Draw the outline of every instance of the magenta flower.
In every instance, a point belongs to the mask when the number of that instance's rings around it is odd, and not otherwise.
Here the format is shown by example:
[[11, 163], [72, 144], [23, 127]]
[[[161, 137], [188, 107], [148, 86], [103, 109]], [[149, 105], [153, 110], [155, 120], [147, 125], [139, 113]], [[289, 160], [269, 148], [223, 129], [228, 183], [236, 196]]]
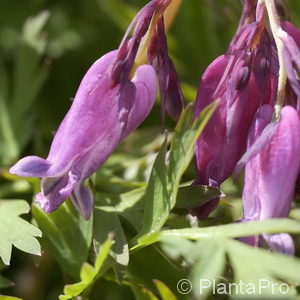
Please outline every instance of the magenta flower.
[[[250, 149], [254, 147], [258, 137], [263, 134], [267, 128], [273, 125], [274, 129], [268, 142], [264, 146], [260, 145], [260, 152], [247, 162], [245, 172], [245, 184], [243, 194], [243, 202], [244, 222], [255, 220], [263, 220], [273, 218], [283, 218], [288, 216], [295, 193], [295, 186], [300, 166], [300, 123], [297, 111], [292, 106], [286, 106], [282, 109], [280, 122], [268, 124], [272, 117], [273, 109], [269, 106], [263, 106], [260, 111], [257, 118], [250, 131], [248, 146]], [[293, 241], [287, 233], [273, 235], [266, 234], [261, 237], [251, 237], [243, 239], [247, 243], [254, 246], [262, 245], [264, 239], [271, 249], [293, 255], [294, 249]]]
[[[93, 197], [89, 189], [84, 185], [84, 181], [100, 167], [123, 139], [135, 129], [146, 117], [153, 106], [157, 90], [157, 80], [154, 68], [147, 64], [138, 66], [134, 65], [141, 41], [147, 32], [153, 16], [157, 11], [161, 14], [170, 1], [155, 0], [149, 3], [141, 10], [130, 26], [118, 50], [108, 53], [95, 62], [85, 75], [77, 92], [71, 107], [61, 124], [53, 140], [48, 157], [44, 159], [34, 156], [25, 157], [18, 162], [9, 170], [13, 174], [26, 177], [41, 177], [41, 192], [36, 196], [36, 200], [46, 212], [52, 212], [69, 197], [85, 218], [90, 218], [93, 206]], [[128, 35], [134, 26], [134, 31], [132, 37], [128, 39]]]
[[25, 157], [10, 169], [11, 174], [27, 177], [42, 177], [41, 192], [36, 196], [36, 200], [46, 212], [52, 212], [70, 196], [74, 203], [86, 219], [90, 217], [93, 206], [93, 199], [92, 195], [83, 182], [101, 166], [120, 142], [123, 139], [143, 121], [150, 111], [154, 102], [156, 94], [156, 75], [154, 69], [148, 65], [144, 65], [138, 68], [132, 80], [127, 80], [111, 88], [109, 68], [111, 61], [116, 57], [116, 50], [105, 55], [93, 64], [82, 80], [71, 107], [60, 126], [53, 140], [47, 160], [34, 156]]
[[[157, 77], [156, 72], [161, 73], [161, 65], [156, 66], [156, 70], [149, 64], [141, 62], [145, 59], [139, 54], [149, 47], [149, 41], [143, 39], [147, 34], [151, 34], [157, 27], [164, 40], [161, 44], [164, 54], [164, 59], [168, 58], [166, 41], [164, 33], [164, 25], [162, 21], [162, 15], [170, 3], [170, 0], [153, 0], [141, 9], [128, 28], [118, 50], [108, 53], [95, 62], [85, 75], [77, 92], [71, 107], [60, 126], [55, 136], [47, 159], [31, 156], [23, 158], [10, 169], [11, 174], [27, 177], [41, 177], [41, 192], [36, 196], [36, 200], [47, 213], [55, 210], [69, 197], [85, 218], [90, 218], [93, 206], [93, 197], [89, 189], [84, 185], [84, 181], [90, 176], [104, 163], [120, 142], [134, 130], [148, 115], [154, 103], [157, 91]], [[166, 82], [167, 95], [171, 87], [177, 85], [178, 91], [181, 91], [174, 68], [170, 68], [162, 72]], [[160, 55], [157, 49], [152, 54], [154, 58]], [[173, 109], [178, 115], [176, 100], [173, 104], [177, 108]], [[172, 106], [171, 100], [167, 100], [169, 106]], [[128, 38], [132, 30], [132, 37]], [[155, 18], [157, 23], [152, 23]]]
[[[266, 103], [273, 104], [276, 96], [276, 73], [278, 69], [278, 63], [272, 54], [275, 44], [264, 27], [264, 16], [262, 12], [258, 21], [244, 26], [239, 29], [230, 46], [228, 53], [216, 59], [207, 69], [203, 75], [199, 87], [195, 109], [195, 117], [209, 104], [216, 99], [220, 99], [220, 104], [199, 138], [197, 142], [195, 151], [197, 167], [197, 178], [194, 184], [202, 184], [217, 187], [232, 174], [238, 161], [246, 150], [248, 132], [256, 112], [260, 106]], [[195, 215], [200, 219], [205, 219], [217, 205], [220, 199], [214, 199], [199, 208], [191, 209], [191, 213]]]

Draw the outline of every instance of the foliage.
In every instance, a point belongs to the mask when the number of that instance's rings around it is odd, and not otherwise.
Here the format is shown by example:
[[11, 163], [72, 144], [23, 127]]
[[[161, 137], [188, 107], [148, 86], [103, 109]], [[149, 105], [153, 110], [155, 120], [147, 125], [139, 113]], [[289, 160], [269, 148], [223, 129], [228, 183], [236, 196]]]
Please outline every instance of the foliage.
[[73, 277], [77, 279], [82, 263], [86, 261], [92, 238], [92, 226], [93, 220], [91, 219], [87, 221], [81, 218], [71, 205], [63, 204], [57, 211], [50, 215], [42, 211], [39, 207], [35, 206], [33, 208], [33, 215], [39, 227], [45, 235], [44, 237], [46, 242], [49, 246], [53, 254], [59, 262], [64, 270], [69, 273]]
[[110, 236], [104, 243], [96, 258], [94, 267], [87, 263], [84, 263], [80, 271], [80, 277], [81, 281], [77, 283], [65, 286], [64, 291], [64, 295], [59, 296], [59, 300], [66, 300], [79, 295], [91, 285], [96, 278], [96, 277], [100, 275], [103, 267], [104, 267], [104, 263], [108, 256], [109, 251], [112, 246], [113, 242]]
[[9, 265], [11, 257], [12, 245], [23, 251], [33, 254], [37, 255], [41, 255], [41, 250], [40, 245], [38, 241], [35, 237], [41, 237], [42, 234], [40, 230], [24, 220], [18, 216], [29, 212], [30, 208], [26, 201], [20, 200], [0, 200], [0, 244], [1, 242], [0, 251], [0, 256], [5, 265]]

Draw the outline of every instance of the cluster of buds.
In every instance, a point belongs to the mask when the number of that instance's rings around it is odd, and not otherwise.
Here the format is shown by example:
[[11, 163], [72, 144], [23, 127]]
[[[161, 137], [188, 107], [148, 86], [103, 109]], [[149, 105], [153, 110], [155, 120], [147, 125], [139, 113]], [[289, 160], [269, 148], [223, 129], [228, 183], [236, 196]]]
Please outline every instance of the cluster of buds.
[[[194, 184], [203, 184], [217, 187], [234, 172], [245, 166], [245, 181], [243, 195], [243, 221], [260, 220], [287, 217], [290, 211], [295, 192], [300, 169], [300, 136], [299, 105], [300, 85], [299, 77], [300, 57], [300, 32], [292, 23], [280, 19], [280, 3], [276, 3], [272, 0], [245, 0], [243, 12], [238, 30], [230, 45], [226, 54], [216, 59], [206, 70], [201, 80], [198, 92], [195, 113], [196, 117], [206, 105], [216, 99], [220, 99], [220, 105], [199, 139], [196, 148], [196, 156], [198, 176]], [[294, 249], [291, 237], [285, 234], [245, 238], [244, 241], [253, 246], [267, 245], [274, 250], [292, 254]], [[217, 205], [220, 199], [214, 199], [197, 209], [191, 209], [191, 213], [201, 219], [206, 218]]]
[[36, 200], [46, 212], [53, 212], [70, 196], [75, 206], [85, 218], [89, 218], [93, 208], [93, 196], [90, 190], [84, 185], [84, 181], [89, 177], [104, 163], [120, 142], [130, 134], [148, 115], [155, 101], [157, 90], [157, 75], [160, 83], [160, 91], [163, 96], [163, 109], [174, 118], [178, 117], [183, 107], [182, 95], [175, 70], [168, 55], [167, 42], [165, 37], [164, 14], [170, 4], [174, 5], [171, 0], [153, 0], [141, 9], [130, 25], [118, 49], [104, 55], [94, 63], [84, 76], [71, 106], [54, 137], [48, 157], [44, 159], [34, 156], [25, 157], [15, 164], [9, 171], [13, 174], [28, 177], [41, 177], [41, 192], [36, 196]]

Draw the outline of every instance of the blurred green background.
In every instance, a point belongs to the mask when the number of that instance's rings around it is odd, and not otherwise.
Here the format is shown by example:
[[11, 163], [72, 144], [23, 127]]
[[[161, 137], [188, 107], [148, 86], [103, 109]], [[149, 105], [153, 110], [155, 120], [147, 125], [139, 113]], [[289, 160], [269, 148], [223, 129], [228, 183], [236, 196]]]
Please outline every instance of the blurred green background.
[[[147, 1], [135, 0], [46, 0], [0, 0], [0, 169], [0, 198], [11, 198], [10, 190], [4, 190], [7, 186], [6, 169], [20, 157], [30, 154], [46, 157], [54, 133], [70, 105], [82, 77], [93, 62], [107, 52], [117, 48], [127, 26], [136, 13]], [[182, 6], [168, 36], [169, 50], [183, 84], [184, 95], [187, 101], [194, 100], [199, 79], [204, 70], [213, 59], [226, 51], [228, 44], [236, 29], [241, 11], [240, 0], [183, 0]], [[15, 249], [11, 268], [4, 270], [5, 275], [17, 283], [15, 287], [4, 290], [4, 294], [20, 296], [27, 300], [54, 300], [62, 289], [66, 278], [46, 249], [39, 269], [35, 268], [35, 259]], [[294, 22], [299, 26], [300, 22], [300, 0], [291, 0], [286, 2]], [[142, 127], [160, 127], [159, 103]], [[109, 282], [101, 282], [103, 299], [118, 299]], [[131, 292], [124, 286], [117, 294], [124, 293], [124, 299], [131, 299]], [[155, 254], [149, 249], [148, 257], [155, 260]], [[144, 261], [137, 255], [134, 259], [139, 260]], [[146, 263], [140, 268], [149, 268]], [[28, 193], [28, 200], [32, 195]]]

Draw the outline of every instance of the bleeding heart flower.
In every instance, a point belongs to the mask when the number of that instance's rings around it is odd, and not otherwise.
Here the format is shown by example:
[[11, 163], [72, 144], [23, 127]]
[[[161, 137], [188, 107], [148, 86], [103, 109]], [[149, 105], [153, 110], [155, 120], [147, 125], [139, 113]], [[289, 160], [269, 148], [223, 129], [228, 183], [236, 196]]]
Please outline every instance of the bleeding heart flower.
[[[281, 112], [281, 117], [279, 121], [270, 123], [272, 116], [273, 110], [271, 106], [266, 105], [262, 107], [250, 131], [248, 143], [248, 147], [250, 151], [256, 148], [260, 151], [254, 151], [251, 159], [247, 162], [245, 170], [245, 182], [243, 194], [243, 202], [244, 222], [256, 220], [263, 220], [273, 218], [283, 218], [288, 216], [295, 193], [295, 187], [300, 165], [300, 120], [297, 112], [292, 106], [285, 106]], [[294, 250], [293, 242], [291, 238], [288, 234], [283, 233], [274, 235], [264, 234], [263, 237], [249, 237], [242, 240], [251, 245], [256, 246], [261, 245], [264, 239], [272, 250], [283, 252], [287, 254], [293, 254]], [[264, 136], [265, 142], [262, 144], [261, 136]], [[271, 126], [272, 128], [271, 133], [266, 133]]]
[[[267, 103], [274, 105], [277, 90], [276, 75], [278, 71], [278, 62], [272, 53], [275, 45], [273, 40], [264, 26], [264, 11], [259, 9], [259, 18], [256, 22], [244, 25], [240, 28], [231, 43], [228, 52], [215, 60], [207, 69], [203, 75], [199, 87], [195, 109], [195, 117], [209, 104], [216, 99], [220, 99], [220, 104], [199, 138], [197, 142], [195, 151], [197, 167], [197, 178], [195, 183], [217, 187], [232, 174], [237, 163], [246, 150], [248, 132], [256, 112], [260, 106]], [[205, 219], [217, 205], [220, 199], [214, 199], [200, 207], [189, 211], [200, 219]]]

